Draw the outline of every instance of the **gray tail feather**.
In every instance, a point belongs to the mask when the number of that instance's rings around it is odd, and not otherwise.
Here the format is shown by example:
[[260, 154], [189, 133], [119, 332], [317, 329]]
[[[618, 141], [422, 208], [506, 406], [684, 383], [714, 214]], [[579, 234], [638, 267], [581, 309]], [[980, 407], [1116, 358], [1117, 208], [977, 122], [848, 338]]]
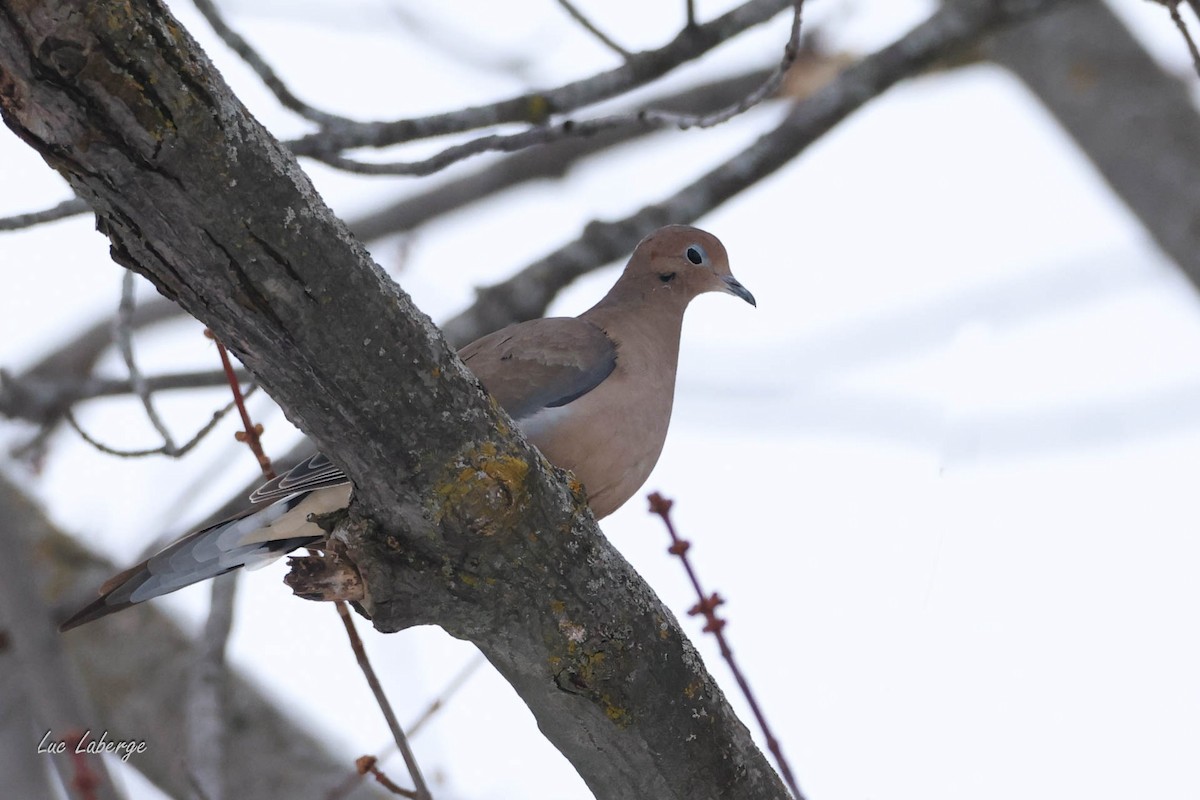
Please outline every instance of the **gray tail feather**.
[[204, 529], [188, 534], [145, 561], [109, 579], [100, 589], [100, 596], [61, 624], [59, 631], [66, 631], [150, 599], [251, 564], [263, 563], [298, 548], [322, 540], [322, 536], [304, 536], [222, 548], [218, 542], [219, 537], [236, 526], [253, 529], [257, 517], [276, 518], [297, 505], [307, 492], [246, 514], [231, 518]]

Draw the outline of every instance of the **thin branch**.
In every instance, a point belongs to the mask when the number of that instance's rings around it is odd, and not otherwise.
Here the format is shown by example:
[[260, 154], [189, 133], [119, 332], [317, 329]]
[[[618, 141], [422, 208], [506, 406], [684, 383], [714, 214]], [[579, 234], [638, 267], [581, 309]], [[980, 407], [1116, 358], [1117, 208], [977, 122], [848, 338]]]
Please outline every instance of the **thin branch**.
[[557, 0], [558, 4], [578, 23], [604, 45], [626, 59], [631, 56], [631, 52], [622, 47], [600, 30], [568, 0]]
[[372, 775], [376, 781], [390, 792], [396, 795], [408, 798], [420, 798], [416, 791], [405, 789], [396, 784], [377, 767], [378, 759], [374, 756], [363, 756], [356, 760], [356, 770], [360, 776]]
[[418, 4], [389, 3], [386, 10], [407, 28], [409, 34], [424, 46], [436, 51], [455, 64], [492, 75], [500, 74], [510, 76], [518, 83], [527, 85], [531, 83], [531, 69], [536, 58], [533, 38], [527, 42], [512, 41], [506, 42], [509, 51], [496, 54], [483, 39], [472, 36], [478, 32], [454, 24], [455, 20], [441, 20], [421, 14], [422, 6]]
[[246, 443], [256, 458], [265, 479], [270, 480], [276, 477], [269, 458], [262, 447], [260, 437], [263, 431], [263, 426], [257, 423], [253, 423], [245, 406], [244, 399], [237, 374], [233, 367], [226, 348], [207, 328], [204, 334], [215, 343], [222, 363], [223, 370], [233, 394], [233, 401], [239, 413], [244, 429], [236, 435], [238, 441]]
[[[576, 163], [650, 132], [639, 127], [605, 132], [588, 138], [565, 139], [538, 149], [519, 152], [463, 177], [454, 179], [348, 222], [355, 234], [365, 242], [396, 233], [411, 231], [439, 215], [466, 207], [513, 187], [537, 180], [563, 178]], [[685, 89], [653, 100], [652, 106], [683, 112], [702, 113], [725, 105], [749, 93], [765, 79], [768, 70], [754, 70]]]
[[[240, 37], [226, 26], [210, 0], [197, 0], [196, 4], [222, 38], [252, 66], [286, 106], [324, 124], [324, 130], [288, 143], [295, 154], [313, 157], [339, 169], [362, 174], [427, 176], [470, 156], [491, 151], [510, 152], [572, 136], [585, 136], [616, 128], [651, 128], [677, 123], [671, 119], [642, 119], [636, 114], [582, 121], [569, 121], [553, 126], [542, 125], [551, 114], [568, 112], [618, 95], [659, 78], [679, 65], [700, 56], [752, 26], [763, 23], [788, 5], [788, 0], [751, 0], [708, 23], [688, 26], [665, 47], [630, 55], [622, 67], [546, 91], [529, 94], [485, 106], [478, 106], [428, 117], [388, 122], [360, 123], [316, 111], [291, 95], [265, 63]], [[428, 159], [408, 163], [380, 164], [365, 163], [339, 155], [342, 150], [358, 147], [382, 147], [414, 140], [520, 121], [539, 126], [511, 135], [492, 134], [452, 147]], [[756, 103], [769, 94], [769, 86], [756, 93]]]
[[[409, 739], [413, 739], [436, 714], [441, 711], [468, 681], [487, 661], [481, 652], [476, 652], [466, 665], [456, 673], [435, 698], [407, 729], [406, 734]], [[348, 795], [361, 781], [363, 775], [362, 771], [357, 771], [327, 795], [326, 800], [340, 800]], [[379, 750], [381, 760], [391, 755], [391, 750], [396, 746], [394, 741]]]
[[278, 75], [246, 40], [226, 23], [212, 0], [194, 0], [194, 4], [220, 38], [246, 62], [283, 106], [294, 111], [304, 117], [323, 126], [338, 124], [358, 124], [348, 118], [322, 111], [306, 103], [293, 94]]
[[[48, 413], [86, 400], [131, 394], [135, 391], [130, 379], [103, 378], [94, 376], [79, 380], [69, 377], [59, 380], [47, 379], [37, 376], [18, 378], [0, 368], [0, 415], [10, 418], [38, 422], [44, 421]], [[145, 377], [145, 388], [150, 394], [171, 390], [209, 388], [226, 385], [227, 377], [223, 371], [204, 370]], [[243, 369], [236, 372], [241, 381], [250, 381], [251, 376]]]
[[358, 635], [347, 604], [342, 601], [335, 601], [335, 605], [344, 625], [357, 660], [393, 735], [396, 744], [405, 762], [413, 781], [419, 800], [432, 800], [430, 794], [405, 734], [399, 723], [367, 656], [361, 639]]
[[693, 29], [696, 25], [696, 20], [694, 0], [687, 0], [686, 5], [686, 26]]
[[737, 102], [713, 113], [702, 115], [680, 114], [666, 111], [650, 110], [642, 112], [641, 117], [648, 121], [656, 121], [685, 130], [693, 127], [706, 128], [720, 124], [749, 110], [777, 92], [786, 74], [794, 64], [801, 50], [802, 13], [804, 0], [795, 0], [791, 32], [779, 64], [757, 89]]
[[0, 218], [0, 231], [9, 231], [27, 228], [40, 224], [53, 221], [84, 213], [91, 209], [86, 202], [79, 198], [72, 198], [61, 202], [48, 209]]
[[513, 134], [491, 134], [449, 147], [428, 158], [409, 162], [369, 163], [329, 153], [313, 156], [330, 166], [357, 174], [423, 176], [430, 175], [464, 159], [487, 152], [512, 152], [538, 145], [544, 145], [570, 137], [588, 137], [616, 129], [654, 129], [673, 126], [682, 130], [711, 127], [725, 122], [757, 105], [777, 91], [786, 73], [795, 61], [799, 52], [803, 0], [795, 0], [791, 32], [780, 63], [760, 86], [748, 95], [718, 111], [703, 115], [687, 114], [649, 109], [586, 120], [568, 120], [552, 125], [541, 125]]
[[427, 158], [413, 161], [376, 163], [360, 161], [331, 153], [312, 154], [312, 157], [332, 167], [356, 174], [424, 177], [436, 173], [462, 160], [489, 152], [513, 152], [540, 145], [550, 144], [567, 138], [592, 136], [605, 131], [622, 128], [636, 128], [649, 129], [662, 126], [651, 120], [643, 120], [636, 114], [622, 114], [582, 121], [569, 120], [553, 125], [540, 125], [512, 134], [491, 134], [449, 147]]
[[[145, 377], [145, 384], [147, 391], [154, 393], [170, 390], [209, 388], [225, 385], [228, 377], [224, 371], [210, 370], [196, 371]], [[126, 379], [111, 379], [92, 377], [82, 382], [72, 385], [64, 383], [58, 390], [65, 396], [70, 396], [74, 402], [98, 398], [131, 394], [134, 390], [130, 380]], [[249, 372], [243, 369], [234, 371], [241, 382], [251, 382], [252, 378]]]
[[[1170, 17], [1182, 36], [1185, 42], [1192, 59], [1194, 68], [1200, 77], [1200, 51], [1178, 10], [1180, 0], [1154, 0], [1168, 9]], [[1200, 0], [1188, 0], [1190, 6], [1196, 16], [1200, 18]]]
[[[181, 458], [197, 445], [237, 404], [231, 401], [213, 414], [212, 419], [203, 426], [192, 438], [172, 452], [167, 452], [163, 446], [151, 449], [133, 450], [122, 450], [103, 444], [88, 434], [81, 426], [70, 409], [64, 410], [64, 418], [68, 423], [89, 445], [106, 454], [126, 458], [143, 457], [153, 455], [167, 455], [174, 458]], [[253, 385], [245, 394], [247, 397], [257, 389], [257, 385]]]
[[805, 800], [782, 749], [769, 726], [753, 692], [737, 663], [724, 632], [726, 621], [717, 615], [716, 610], [725, 601], [716, 593], [709, 595], [703, 591], [697, 575], [687, 555], [691, 543], [678, 537], [669, 513], [674, 502], [655, 492], [649, 495], [650, 512], [661, 517], [672, 542], [668, 552], [679, 557], [698, 598], [697, 604], [688, 611], [689, 615], [702, 615], [706, 622], [703, 630], [716, 638], [722, 656], [729, 667], [761, 729], [771, 752], [795, 800]]
[[658, 49], [633, 54], [621, 67], [548, 90], [529, 93], [494, 103], [431, 116], [384, 122], [360, 123], [335, 126], [288, 143], [294, 153], [301, 156], [326, 157], [350, 148], [369, 147], [379, 148], [426, 138], [462, 132], [509, 123], [543, 124], [552, 114], [563, 114], [619, 95], [657, 79], [682, 64], [697, 58], [751, 27], [766, 22], [790, 4], [789, 0], [750, 0], [714, 20], [683, 30], [668, 44]]
[[123, 275], [121, 299], [113, 328], [113, 339], [125, 363], [133, 392], [139, 399], [151, 424], [163, 438], [162, 451], [168, 455], [175, 455], [176, 446], [168, 428], [155, 409], [146, 379], [137, 366], [133, 350], [132, 338], [135, 303], [135, 283], [136, 273], [126, 270]]
[[408, 728], [407, 735], [411, 738], [416, 736], [422, 729], [458, 692], [481, 667], [488, 662], [482, 653], [477, 652], [459, 672], [455, 674], [438, 695], [415, 720]]
[[193, 785], [206, 800], [221, 800], [230, 795], [224, 777], [226, 773], [224, 744], [226, 737], [227, 704], [225, 698], [228, 676], [226, 649], [232, 626], [238, 573], [217, 576], [210, 586], [210, 607], [202, 635], [195, 645], [195, 658], [189, 671], [187, 750], [189, 776]]

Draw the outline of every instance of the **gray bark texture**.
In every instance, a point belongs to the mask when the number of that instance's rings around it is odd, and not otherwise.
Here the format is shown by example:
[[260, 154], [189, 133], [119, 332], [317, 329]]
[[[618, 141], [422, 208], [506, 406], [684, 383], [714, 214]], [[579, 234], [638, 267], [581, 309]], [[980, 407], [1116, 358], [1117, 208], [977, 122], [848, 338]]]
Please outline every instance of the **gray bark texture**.
[[431, 623], [476, 643], [528, 704], [543, 730], [600, 798], [785, 798], [786, 792], [666, 608], [599, 532], [577, 487], [573, 490], [519, 436], [449, 349], [434, 326], [384, 274], [322, 202], [292, 156], [250, 116], [179, 24], [157, 3], [0, 2], [0, 108], [6, 124], [42, 155], [95, 210], [116, 261], [138, 272], [212, 328], [325, 452], [342, 465], [358, 487], [346, 538], [371, 594], [364, 607], [381, 631]]

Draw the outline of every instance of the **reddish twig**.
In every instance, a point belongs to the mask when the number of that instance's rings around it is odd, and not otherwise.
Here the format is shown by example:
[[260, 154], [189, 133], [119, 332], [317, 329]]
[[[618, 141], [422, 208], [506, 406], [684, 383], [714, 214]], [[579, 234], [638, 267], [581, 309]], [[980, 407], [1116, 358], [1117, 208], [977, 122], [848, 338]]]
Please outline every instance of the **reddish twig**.
[[342, 601], [335, 601], [335, 605], [344, 625], [358, 663], [371, 689], [393, 735], [396, 744], [404, 760], [415, 785], [415, 793], [410, 796], [423, 800], [431, 800], [431, 795], [427, 787], [404, 732], [400, 726], [397, 718], [368, 659], [361, 639], [358, 635], [347, 604]]
[[723, 631], [727, 621], [718, 617], [716, 610], [724, 601], [716, 592], [706, 596], [701, 586], [697, 575], [687, 555], [691, 543], [678, 536], [670, 517], [673, 502], [656, 492], [649, 495], [650, 511], [662, 518], [672, 541], [668, 552], [679, 557], [698, 597], [698, 602], [688, 611], [689, 615], [701, 615], [707, 620], [703, 630], [714, 635], [718, 642], [721, 654], [729, 666], [762, 731], [768, 746], [778, 765], [779, 769], [795, 800], [805, 800], [779, 744], [772, 732], [746, 679], [737, 664]]
[[394, 794], [408, 798], [418, 798], [419, 796], [415, 791], [402, 788], [389, 779], [377, 766], [378, 760], [374, 755], [364, 755], [356, 760], [356, 769], [359, 775], [365, 776], [370, 773], [381, 785]]
[[96, 800], [96, 790], [100, 784], [100, 778], [92, 768], [87, 753], [79, 748], [86, 733], [77, 730], [69, 733], [65, 740], [70, 751], [73, 770], [73, 775], [70, 788], [76, 792], [81, 800]]
[[242, 421], [244, 430], [235, 434], [238, 441], [245, 442], [254, 454], [265, 477], [269, 480], [276, 477], [270, 458], [266, 454], [262, 447], [260, 438], [263, 431], [263, 426], [252, 422], [244, 403], [244, 398], [238, 377], [224, 345], [215, 337], [211, 331], [206, 329], [204, 334], [214, 341], [233, 395], [234, 401]]

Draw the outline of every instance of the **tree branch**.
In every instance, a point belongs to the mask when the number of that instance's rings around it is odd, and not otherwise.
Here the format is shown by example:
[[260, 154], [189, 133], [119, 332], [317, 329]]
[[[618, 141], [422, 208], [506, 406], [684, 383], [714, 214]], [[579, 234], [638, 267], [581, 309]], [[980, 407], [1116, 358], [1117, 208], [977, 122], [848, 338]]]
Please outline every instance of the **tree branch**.
[[554, 125], [540, 125], [512, 134], [491, 134], [449, 147], [430, 157], [416, 161], [379, 163], [363, 162], [333, 154], [319, 155], [318, 159], [331, 166], [350, 172], [368, 175], [394, 175], [423, 176], [432, 174], [467, 158], [487, 152], [513, 152], [579, 137], [590, 138], [606, 132], [640, 129], [647, 131], [667, 127], [675, 127], [681, 130], [712, 127], [723, 123], [751, 109], [776, 92], [800, 51], [801, 20], [804, 0], [795, 0], [791, 32], [779, 64], [758, 87], [736, 101], [709, 114], [683, 114], [650, 108], [584, 120], [566, 120]]
[[[986, 47], [989, 56], [1018, 76], [1055, 116], [1116, 193], [1195, 286], [1200, 288], [1200, 226], [1197, 222], [1195, 198], [1200, 179], [1200, 119], [1185, 81], [1164, 71], [1103, 1], [1075, 3], [998, 36]], [[1136, 126], [1136, 136], [1130, 136], [1131, 125]]]
[[669, 613], [598, 531], [581, 494], [573, 493], [487, 399], [429, 321], [368, 257], [326, 207], [290, 155], [241, 106], [182, 28], [158, 4], [99, 2], [48, 5], [32, 0], [0, 1], [0, 109], [7, 124], [59, 171], [94, 208], [117, 261], [141, 273], [209, 326], [282, 403], [292, 419], [347, 471], [357, 487], [352, 519], [342, 532], [370, 593], [364, 607], [382, 631], [430, 622], [475, 642], [530, 706], [543, 730], [600, 798], [783, 798], [785, 791]]
[[622, 47], [596, 27], [570, 0], [557, 0], [558, 4], [581, 26], [605, 46], [627, 60], [632, 53]]
[[0, 231], [9, 231], [22, 229], [84, 213], [89, 210], [87, 204], [79, 198], [73, 198], [63, 201], [48, 209], [0, 218]]
[[[600, 133], [592, 137], [563, 139], [532, 150], [519, 152], [465, 176], [400, 200], [389, 206], [349, 221], [350, 227], [361, 240], [369, 242], [387, 235], [410, 231], [440, 215], [467, 207], [508, 189], [536, 180], [562, 178], [577, 164], [592, 156], [652, 132], [646, 128], [632, 127]], [[650, 100], [651, 106], [681, 113], [707, 113], [744, 97], [767, 78], [769, 70], [754, 70]]]
[[334, 126], [291, 142], [292, 150], [298, 155], [326, 158], [351, 148], [364, 147], [379, 148], [411, 141], [510, 123], [543, 124], [553, 115], [566, 113], [616, 96], [657, 79], [682, 64], [699, 57], [728, 39], [770, 19], [790, 4], [790, 0], [751, 0], [708, 23], [683, 29], [668, 45], [658, 49], [634, 54], [618, 68], [552, 89], [523, 95], [495, 103], [431, 116], [393, 121]]
[[283, 106], [314, 122], [322, 125], [341, 124], [354, 124], [353, 120], [317, 109], [297, 97], [257, 51], [239, 34], [227, 24], [212, 0], [193, 0], [194, 4], [217, 34], [257, 75]]

